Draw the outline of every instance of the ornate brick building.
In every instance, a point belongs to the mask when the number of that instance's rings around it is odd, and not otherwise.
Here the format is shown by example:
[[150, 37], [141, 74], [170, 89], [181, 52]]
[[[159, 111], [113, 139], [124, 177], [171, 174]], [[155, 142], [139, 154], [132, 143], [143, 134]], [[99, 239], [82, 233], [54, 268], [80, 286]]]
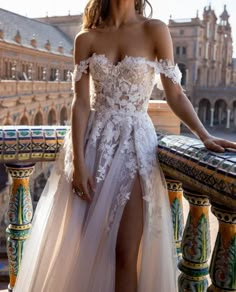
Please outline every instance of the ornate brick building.
[[225, 5], [223, 12], [218, 19], [213, 9], [209, 6], [204, 8], [202, 20], [197, 13], [196, 17], [191, 19], [169, 20], [169, 27], [173, 40], [175, 59], [183, 74], [182, 84], [186, 89], [189, 97], [201, 119], [207, 125], [212, 126], [222, 126], [227, 128], [236, 127], [236, 63], [233, 57], [233, 43], [231, 26], [229, 20], [230, 16]]
[[71, 75], [70, 73], [73, 68], [72, 52], [73, 48], [73, 41], [61, 30], [52, 24], [44, 23], [1, 9], [0, 10], [0, 102], [0, 124], [6, 125], [19, 124], [35, 125], [46, 124], [65, 124], [69, 117], [69, 110], [72, 98], [71, 85]]

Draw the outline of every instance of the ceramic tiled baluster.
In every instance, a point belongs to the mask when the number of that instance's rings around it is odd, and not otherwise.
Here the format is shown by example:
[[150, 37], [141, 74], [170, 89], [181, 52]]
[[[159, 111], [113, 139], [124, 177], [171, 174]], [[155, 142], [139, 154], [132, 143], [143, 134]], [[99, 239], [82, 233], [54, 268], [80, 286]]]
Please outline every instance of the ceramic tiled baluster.
[[184, 232], [181, 246], [183, 259], [179, 262], [179, 268], [182, 272], [179, 278], [179, 292], [191, 291], [202, 292], [207, 291], [208, 283], [207, 277], [208, 273], [208, 261], [210, 254], [210, 242], [209, 219], [209, 202], [208, 198], [199, 194], [192, 192], [187, 192], [183, 192], [185, 197], [188, 201], [190, 206], [189, 213]]
[[31, 222], [33, 214], [32, 202], [30, 192], [29, 182], [29, 178], [33, 171], [34, 166], [32, 164], [27, 166], [7, 165], [7, 169], [13, 180], [10, 195], [8, 214], [9, 225], [7, 229], [7, 250], [9, 262], [9, 272], [10, 276], [9, 291], [14, 287], [20, 264], [22, 256], [23, 248], [25, 240], [28, 238], [31, 227]]
[[181, 244], [183, 232], [184, 223], [183, 214], [183, 194], [182, 183], [178, 181], [167, 178], [167, 185], [171, 209], [173, 226], [174, 236], [178, 258], [180, 261], [181, 255]]
[[207, 291], [212, 292], [236, 291], [236, 208], [234, 211], [228, 210], [222, 206], [212, 205], [212, 212], [217, 218], [219, 222], [219, 228], [211, 262], [210, 269], [210, 274], [212, 285]]

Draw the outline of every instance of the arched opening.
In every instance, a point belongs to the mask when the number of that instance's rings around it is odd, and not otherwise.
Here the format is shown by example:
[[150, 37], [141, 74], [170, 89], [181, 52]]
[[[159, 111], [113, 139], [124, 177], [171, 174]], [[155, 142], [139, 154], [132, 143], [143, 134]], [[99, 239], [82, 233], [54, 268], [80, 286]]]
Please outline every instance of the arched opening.
[[43, 116], [41, 112], [37, 112], [37, 114], [35, 116], [34, 121], [34, 125], [43, 125]]
[[25, 116], [23, 116], [20, 120], [19, 124], [22, 125], [29, 125], [29, 121], [27, 117]]
[[208, 125], [210, 125], [210, 117], [211, 115], [210, 110], [211, 104], [210, 106], [210, 101], [206, 99], [201, 99], [203, 100], [200, 100], [199, 104], [199, 108], [198, 113], [199, 117], [203, 124]]
[[68, 108], [64, 107], [61, 109], [60, 116], [60, 125], [66, 125], [66, 123], [68, 119], [67, 109]]
[[55, 125], [57, 121], [56, 120], [56, 111], [53, 109], [51, 109], [48, 114], [48, 125]]
[[7, 119], [4, 123], [5, 127], [6, 126], [12, 125], [12, 124], [11, 120]]
[[187, 69], [185, 64], [181, 63], [179, 64], [178, 65], [180, 70], [182, 74], [181, 85], [184, 86], [186, 85], [187, 81]]
[[215, 125], [224, 126], [225, 128], [227, 121], [227, 105], [225, 101], [223, 100], [217, 100], [215, 104], [214, 119], [214, 123]]

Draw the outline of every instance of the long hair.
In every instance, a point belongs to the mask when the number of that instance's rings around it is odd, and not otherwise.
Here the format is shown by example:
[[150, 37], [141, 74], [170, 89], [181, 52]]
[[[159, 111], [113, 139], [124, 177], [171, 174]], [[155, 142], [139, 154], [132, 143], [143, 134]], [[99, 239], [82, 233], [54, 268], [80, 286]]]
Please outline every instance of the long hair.
[[[112, 0], [89, 0], [89, 1], [85, 8], [83, 16], [83, 21], [82, 28], [85, 29], [94, 28], [101, 24], [108, 16], [110, 8], [110, 1]], [[151, 11], [150, 16], [152, 15], [152, 11], [153, 11], [152, 7], [149, 1], [147, 0], [135, 0], [135, 9], [137, 13], [141, 15], [145, 15], [145, 9], [147, 5], [149, 6]]]

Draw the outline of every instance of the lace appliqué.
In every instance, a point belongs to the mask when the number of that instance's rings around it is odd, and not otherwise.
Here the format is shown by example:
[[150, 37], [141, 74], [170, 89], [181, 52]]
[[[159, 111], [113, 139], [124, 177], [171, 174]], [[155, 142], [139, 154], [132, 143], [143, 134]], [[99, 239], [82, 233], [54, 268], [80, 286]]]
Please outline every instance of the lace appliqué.
[[[107, 220], [107, 229], [110, 230], [118, 215], [129, 199], [132, 188], [131, 184], [135, 177], [138, 171], [144, 183], [143, 197], [149, 216], [149, 227], [157, 237], [162, 231], [157, 223], [162, 214], [162, 202], [156, 195], [156, 190], [162, 182], [158, 177], [158, 167], [156, 159], [157, 138], [154, 127], [147, 113], [148, 104], [155, 83], [156, 75], [163, 74], [174, 82], [173, 83], [180, 84], [181, 78], [181, 73], [177, 65], [175, 66], [166, 61], [150, 61], [142, 57], [126, 57], [117, 64], [112, 64], [105, 55], [100, 55], [94, 54], [87, 60], [83, 61], [78, 65], [76, 65], [73, 75], [73, 82], [79, 81], [83, 73], [88, 73], [88, 67], [91, 78], [91, 93], [90, 91], [92, 109], [95, 113], [89, 134], [87, 146], [96, 149], [96, 161], [97, 165], [96, 174], [96, 180], [97, 184], [103, 184], [116, 157], [117, 150], [121, 152], [117, 156], [125, 160], [118, 163], [123, 166], [117, 174], [116, 182], [118, 182], [115, 191], [117, 195], [113, 199]], [[69, 171], [68, 163], [66, 163], [68, 173]], [[65, 161], [69, 161], [68, 157]]]
[[182, 73], [181, 72], [177, 64], [175, 65], [174, 65], [168, 60], [162, 60], [162, 59], [157, 62], [156, 65], [156, 72], [158, 75], [156, 79], [156, 83], [158, 88], [162, 90], [163, 90], [163, 88], [160, 76], [159, 74], [164, 74], [167, 78], [171, 79], [174, 84], [177, 84], [181, 86]]
[[75, 82], [79, 81], [81, 79], [82, 75], [82, 74], [86, 74], [88, 73], [87, 71], [89, 66], [90, 58], [88, 58], [88, 59], [80, 61], [80, 63], [75, 65], [74, 70], [72, 74], [72, 89], [74, 92], [75, 88]]

